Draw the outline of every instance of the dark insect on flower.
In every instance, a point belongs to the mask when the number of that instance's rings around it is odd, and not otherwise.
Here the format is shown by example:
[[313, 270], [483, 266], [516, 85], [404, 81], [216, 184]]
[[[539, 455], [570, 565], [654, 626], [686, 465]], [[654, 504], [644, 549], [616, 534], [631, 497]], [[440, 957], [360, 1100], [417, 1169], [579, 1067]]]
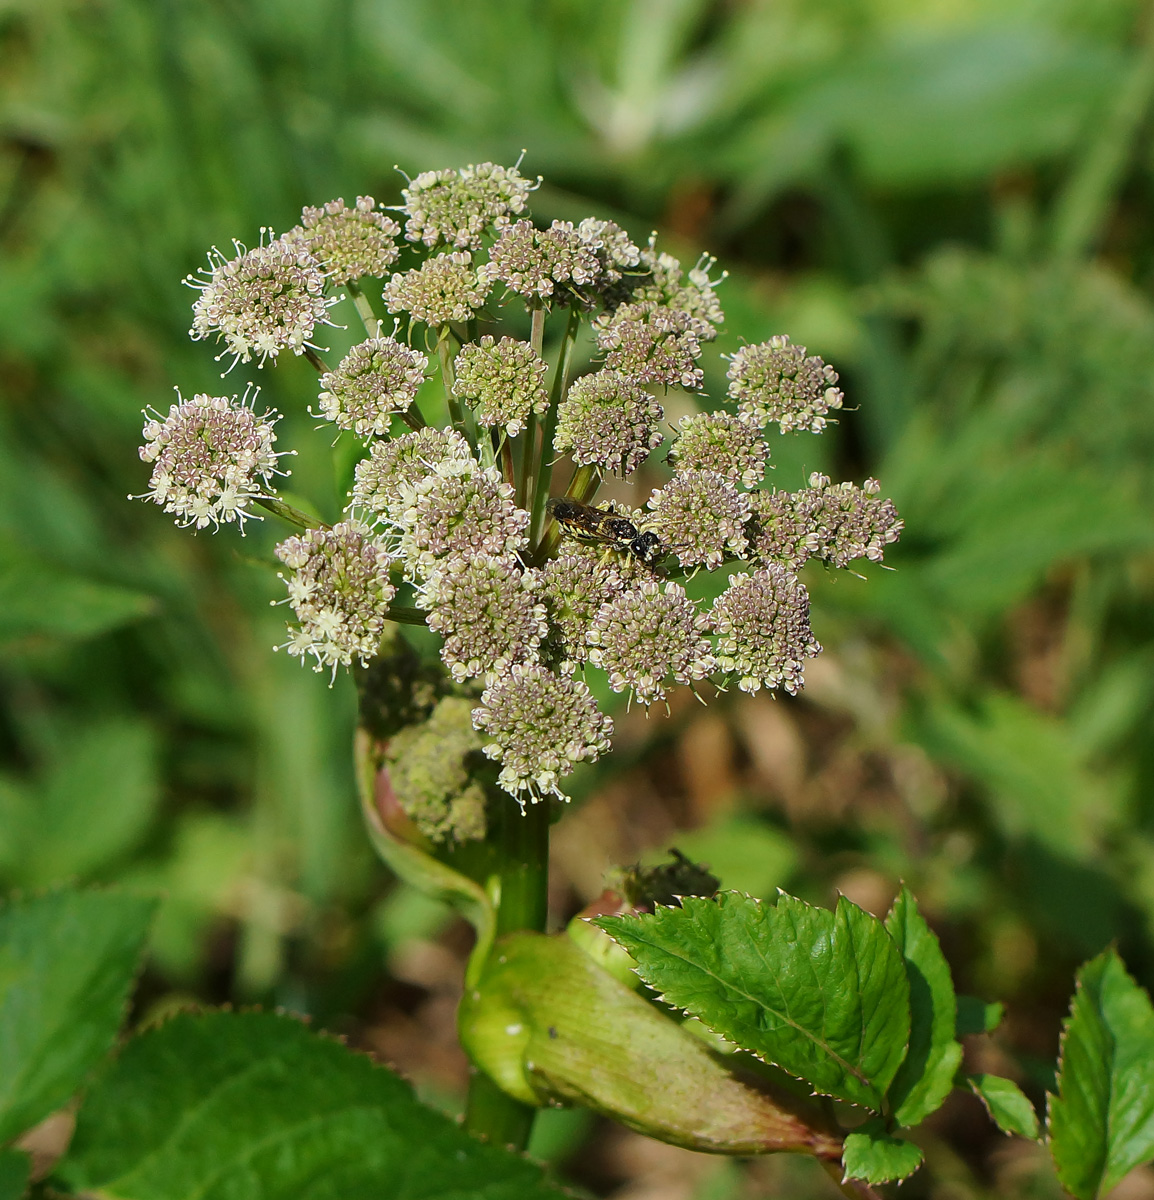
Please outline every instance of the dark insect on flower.
[[640, 531], [631, 520], [616, 513], [611, 506], [603, 509], [588, 505], [568, 497], [551, 497], [547, 504], [547, 509], [556, 521], [574, 537], [580, 540], [601, 543], [631, 555], [643, 564], [652, 567], [669, 551], [663, 547], [657, 534], [651, 531]]

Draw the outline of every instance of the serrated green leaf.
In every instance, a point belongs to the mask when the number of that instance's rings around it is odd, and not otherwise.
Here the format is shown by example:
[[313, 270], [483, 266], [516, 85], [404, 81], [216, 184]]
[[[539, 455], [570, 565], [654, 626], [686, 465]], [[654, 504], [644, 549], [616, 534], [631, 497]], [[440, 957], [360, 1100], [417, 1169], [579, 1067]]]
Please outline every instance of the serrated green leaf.
[[1032, 1104], [1015, 1082], [989, 1073], [969, 1076], [969, 1084], [976, 1095], [981, 1099], [991, 1118], [1002, 1132], [1008, 1135], [1014, 1134], [1033, 1140], [1038, 1139], [1039, 1127], [1037, 1114]]
[[888, 1092], [892, 1112], [900, 1125], [914, 1127], [937, 1109], [952, 1089], [954, 1077], [962, 1057], [962, 1046], [955, 1040], [956, 1002], [950, 970], [936, 937], [918, 911], [914, 896], [903, 885], [884, 924], [902, 954], [908, 979], [911, 1021], [909, 1048]]
[[28, 1184], [31, 1166], [31, 1160], [26, 1153], [10, 1148], [0, 1150], [0, 1200], [19, 1200], [24, 1194]]
[[1001, 1002], [985, 1002], [979, 998], [967, 995], [960, 995], [956, 997], [957, 1006], [956, 1037], [982, 1033], [991, 1033], [1000, 1025], [1005, 1009]]
[[1131, 979], [1115, 950], [1109, 949], [1080, 968], [1070, 1012], [1063, 1029], [1057, 1096], [1049, 1095], [1049, 1134], [1051, 1149], [1061, 1182], [1079, 1200], [1088, 1200], [1113, 1188], [1131, 1169], [1154, 1158], [1154, 1009], [1147, 994]]
[[920, 1166], [924, 1157], [921, 1148], [909, 1141], [890, 1135], [881, 1119], [872, 1119], [846, 1136], [843, 1151], [843, 1167], [847, 1178], [862, 1179], [873, 1185], [906, 1178]]
[[664, 908], [640, 917], [602, 917], [596, 921], [637, 959], [639, 974], [672, 1005], [693, 1015], [720, 1035], [811, 1084], [815, 1090], [878, 1111], [904, 1056], [909, 1035], [909, 988], [902, 958], [882, 923], [842, 897], [834, 913], [783, 894], [774, 906], [734, 893], [722, 893], [714, 900], [686, 897], [681, 908]]
[[258, 1195], [264, 1200], [377, 1200], [384, 1196], [420, 1197], [424, 1200], [548, 1200], [561, 1194], [544, 1182], [539, 1168], [514, 1154], [476, 1140], [446, 1117], [422, 1105], [400, 1077], [284, 1015], [217, 1013], [179, 1016], [134, 1040], [93, 1088], [80, 1111], [72, 1145], [56, 1171], [70, 1186], [128, 1200], [237, 1200]]
[[123, 1018], [126, 1001], [134, 979], [156, 902], [150, 898], [114, 892], [62, 891], [10, 903], [0, 910], [0, 1143], [35, 1124], [69, 1099], [112, 1045]]

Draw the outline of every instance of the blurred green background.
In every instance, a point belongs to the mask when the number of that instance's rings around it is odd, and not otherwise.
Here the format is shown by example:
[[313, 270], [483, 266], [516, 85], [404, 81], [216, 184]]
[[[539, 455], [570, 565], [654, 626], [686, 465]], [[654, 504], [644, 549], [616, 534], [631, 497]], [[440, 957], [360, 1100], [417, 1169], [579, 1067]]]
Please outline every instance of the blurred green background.
[[[360, 836], [348, 765], [353, 693], [269, 651], [283, 637], [269, 521], [245, 538], [179, 532], [157, 508], [125, 500], [147, 486], [137, 453], [142, 407], [258, 379], [295, 447], [293, 491], [335, 514], [346, 469], [307, 413], [316, 379], [300, 359], [221, 382], [210, 350], [187, 342], [192, 294], [179, 283], [211, 247], [295, 224], [302, 205], [366, 193], [394, 203], [406, 172], [494, 159], [546, 177], [532, 204], [537, 219], [610, 216], [643, 240], [653, 228], [686, 261], [708, 248], [732, 274], [721, 290], [729, 321], [718, 351], [784, 331], [836, 364], [852, 406], [829, 436], [785, 444], [772, 483], [794, 489], [809, 470], [880, 479], [907, 521], [902, 543], [866, 579], [809, 566], [816, 632], [826, 648], [798, 701], [728, 696], [708, 710], [679, 702], [669, 720], [622, 719], [617, 754], [581, 779], [580, 803], [556, 827], [554, 904], [561, 920], [599, 891], [604, 868], [677, 845], [713, 863], [725, 883], [769, 895], [777, 885], [826, 904], [838, 889], [878, 911], [906, 878], [940, 932], [962, 990], [1008, 1001], [1007, 1025], [969, 1047], [971, 1067], [1012, 1074], [1040, 1101], [1075, 965], [1114, 938], [1140, 981], [1154, 984], [1154, 120], [1154, 12], [1131, 0], [61, 0], [3, 0], [0, 27], [0, 880], [10, 890], [78, 878], [163, 888], [167, 897], [137, 1008], [141, 1018], [189, 998], [286, 1004], [400, 1065], [436, 1100], [452, 1106], [465, 1076], [451, 1023], [466, 935], [440, 909], [393, 885]], [[563, 1116], [543, 1129], [537, 1149], [569, 1163], [571, 1176], [600, 1194], [670, 1200], [828, 1194], [802, 1163], [722, 1164]], [[910, 1197], [1058, 1196], [1041, 1157], [986, 1131], [975, 1103], [958, 1098], [925, 1133], [931, 1169], [903, 1189]]]

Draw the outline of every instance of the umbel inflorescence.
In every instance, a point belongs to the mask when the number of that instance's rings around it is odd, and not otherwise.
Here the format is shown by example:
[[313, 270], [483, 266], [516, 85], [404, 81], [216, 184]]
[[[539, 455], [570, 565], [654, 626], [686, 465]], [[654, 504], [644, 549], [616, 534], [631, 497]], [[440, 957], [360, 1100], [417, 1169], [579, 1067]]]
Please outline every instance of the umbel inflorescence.
[[[317, 394], [301, 403], [363, 447], [345, 515], [330, 528], [276, 498], [275, 416], [257, 415], [246, 399], [198, 395], [148, 419], [141, 456], [155, 465], [147, 497], [196, 527], [253, 517], [259, 505], [299, 526], [276, 550], [294, 615], [286, 649], [324, 671], [375, 664], [389, 651], [399, 623], [423, 623], [440, 636], [444, 683], [427, 731], [395, 743], [457, 747], [429, 769], [397, 765], [398, 788], [413, 787], [413, 815], [434, 838], [479, 836], [469, 755], [495, 760], [500, 787], [522, 803], [558, 795], [574, 765], [607, 752], [613, 727], [588, 686], [589, 672], [603, 672], [610, 688], [645, 706], [663, 703], [676, 684], [798, 691], [807, 659], [819, 653], [799, 572], [811, 557], [841, 568], [861, 557], [879, 562], [903, 524], [875, 481], [836, 484], [818, 474], [794, 492], [767, 486], [768, 433], [819, 433], [843, 403], [835, 370], [782, 335], [732, 354], [723, 406], [667, 423], [663, 405], [671, 388], [703, 397], [702, 355], [723, 319], [708, 258], [687, 271], [651, 239], [639, 246], [615, 223], [594, 219], [535, 226], [526, 206], [537, 181], [488, 163], [421, 174], [404, 187], [396, 221], [369, 196], [305, 209], [300, 226], [229, 256], [213, 250], [197, 287], [191, 336], [223, 341], [222, 355], [262, 365], [287, 350], [306, 355], [321, 374]], [[332, 366], [313, 340], [333, 305], [348, 298], [367, 335]], [[595, 503], [604, 477], [630, 478], [647, 464], [658, 482], [638, 510]], [[573, 351], [585, 327], [592, 365], [575, 371]], [[697, 572], [722, 572], [724, 587], [693, 588]], [[389, 334], [376, 314], [384, 309], [396, 319]]]

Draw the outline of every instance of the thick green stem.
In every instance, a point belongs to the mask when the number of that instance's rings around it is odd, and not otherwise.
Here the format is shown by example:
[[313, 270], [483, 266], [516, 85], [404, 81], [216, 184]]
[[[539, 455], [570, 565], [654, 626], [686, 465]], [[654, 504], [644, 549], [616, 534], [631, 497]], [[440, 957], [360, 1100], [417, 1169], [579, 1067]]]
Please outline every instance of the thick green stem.
[[541, 540], [545, 522], [545, 507], [548, 499], [553, 465], [553, 446], [558, 420], [560, 404], [566, 392], [570, 365], [581, 316], [575, 306], [570, 309], [567, 326], [562, 342], [552, 384], [548, 412], [542, 438], [541, 460], [535, 491], [532, 497], [532, 516], [530, 529], [531, 545], [537, 545]]
[[[496, 923], [497, 936], [519, 930], [543, 931], [546, 923], [547, 899], [549, 817], [548, 802], [528, 805], [523, 815], [507, 802], [500, 808], [501, 816], [492, 834], [498, 855], [499, 894]], [[497, 1144], [523, 1151], [528, 1142], [536, 1110], [506, 1094], [484, 1073], [477, 1071], [471, 1076], [466, 1106], [465, 1126], [471, 1132]]]
[[356, 309], [367, 334], [371, 338], [379, 338], [381, 334], [381, 321], [376, 315], [367, 297], [362, 290], [357, 281], [350, 280], [346, 285], [346, 290]]

